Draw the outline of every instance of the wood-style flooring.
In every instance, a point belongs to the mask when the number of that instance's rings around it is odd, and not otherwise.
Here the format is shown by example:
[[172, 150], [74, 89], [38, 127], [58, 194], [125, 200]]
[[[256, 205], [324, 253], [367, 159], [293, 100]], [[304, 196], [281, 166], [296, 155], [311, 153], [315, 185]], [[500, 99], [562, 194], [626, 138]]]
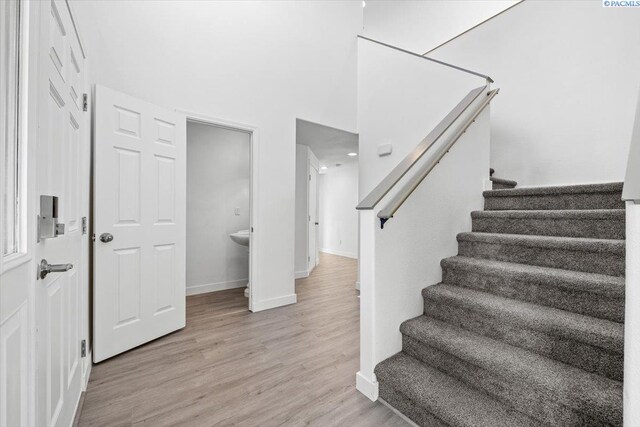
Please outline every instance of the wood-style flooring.
[[381, 403], [371, 401], [355, 390], [355, 377], [359, 364], [359, 302], [354, 286], [356, 279], [356, 260], [321, 253], [321, 262], [308, 279], [296, 280], [297, 304], [256, 313], [249, 313], [242, 288], [187, 297], [187, 326], [183, 329], [94, 366], [79, 419], [80, 426], [303, 426], [406, 426], [405, 421]]

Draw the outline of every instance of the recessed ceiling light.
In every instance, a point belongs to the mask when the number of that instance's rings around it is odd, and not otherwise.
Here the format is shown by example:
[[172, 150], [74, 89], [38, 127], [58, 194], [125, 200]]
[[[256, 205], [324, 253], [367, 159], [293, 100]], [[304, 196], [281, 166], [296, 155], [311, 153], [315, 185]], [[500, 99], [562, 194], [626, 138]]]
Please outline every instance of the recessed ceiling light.
[[358, 154], [354, 152], [351, 152], [347, 154], [348, 156], [353, 157], [357, 156]]
[[363, 0], [362, 2], [362, 6], [363, 8], [366, 7], [366, 1]]
[[320, 170], [326, 170], [329, 169], [325, 166], [322, 166], [321, 165]]

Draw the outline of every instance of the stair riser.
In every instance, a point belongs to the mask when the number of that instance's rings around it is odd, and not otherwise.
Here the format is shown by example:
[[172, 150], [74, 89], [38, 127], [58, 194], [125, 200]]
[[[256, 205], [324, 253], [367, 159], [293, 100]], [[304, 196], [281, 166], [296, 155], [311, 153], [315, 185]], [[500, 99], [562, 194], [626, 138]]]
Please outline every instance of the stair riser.
[[624, 299], [612, 298], [595, 294], [564, 289], [544, 283], [538, 283], [525, 279], [520, 279], [506, 274], [502, 275], [443, 266], [443, 282], [479, 290], [505, 297], [537, 304], [604, 319], [620, 322], [624, 322]]
[[443, 422], [422, 407], [414, 404], [409, 404], [410, 400], [406, 398], [403, 394], [391, 387], [386, 385], [385, 381], [380, 381], [379, 386], [379, 396], [397, 410], [420, 426], [429, 427], [450, 427], [449, 425]]
[[625, 262], [624, 253], [618, 253], [606, 251], [596, 252], [579, 251], [560, 248], [533, 247], [521, 245], [509, 245], [498, 243], [471, 241], [459, 241], [459, 255], [464, 256], [547, 267], [617, 276], [624, 276], [625, 270]]
[[493, 317], [488, 313], [480, 312], [454, 305], [451, 301], [439, 301], [426, 297], [424, 301], [426, 315], [502, 342], [531, 351], [590, 372], [621, 381], [623, 376], [623, 356], [607, 350], [566, 338], [552, 335], [533, 330], [523, 325], [516, 324], [510, 319]]
[[575, 210], [598, 209], [624, 209], [624, 203], [621, 199], [621, 192], [612, 192], [610, 193], [588, 193], [568, 194], [546, 195], [526, 195], [491, 197], [485, 197], [485, 210]]
[[622, 425], [622, 413], [608, 414], [598, 408], [591, 407], [587, 405], [583, 408], [572, 408], [567, 406], [556, 397], [547, 395], [544, 391], [535, 389], [527, 382], [513, 382], [464, 361], [450, 354], [437, 349], [407, 336], [403, 336], [403, 351], [415, 358], [477, 389], [481, 390], [526, 414], [544, 423], [554, 426], [587, 426], [592, 427], [599, 426]]
[[525, 218], [482, 217], [472, 219], [472, 231], [479, 232], [506, 234], [549, 236], [568, 237], [576, 237], [606, 239], [625, 239], [625, 225], [624, 218], [616, 219], [574, 219], [552, 218], [547, 219]]

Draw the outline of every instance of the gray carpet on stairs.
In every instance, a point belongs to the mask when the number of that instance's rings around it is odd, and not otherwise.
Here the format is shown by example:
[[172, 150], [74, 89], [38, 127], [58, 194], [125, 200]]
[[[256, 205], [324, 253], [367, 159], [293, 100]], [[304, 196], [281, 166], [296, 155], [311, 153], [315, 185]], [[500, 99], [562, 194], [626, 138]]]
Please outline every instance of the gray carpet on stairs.
[[497, 190], [485, 192], [485, 211], [472, 213], [473, 232], [458, 234], [459, 255], [442, 260], [443, 282], [423, 290], [424, 314], [401, 324], [402, 352], [378, 364], [375, 371], [380, 387], [380, 396], [418, 424], [424, 426], [622, 426], [622, 406], [625, 227], [620, 183]]

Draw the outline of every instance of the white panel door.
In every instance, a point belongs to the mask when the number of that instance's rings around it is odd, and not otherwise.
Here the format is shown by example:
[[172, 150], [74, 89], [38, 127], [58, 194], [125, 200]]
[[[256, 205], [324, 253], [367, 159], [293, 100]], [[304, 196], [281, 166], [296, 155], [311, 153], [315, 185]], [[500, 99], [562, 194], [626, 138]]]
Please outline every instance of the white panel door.
[[85, 60], [67, 2], [56, 0], [40, 3], [40, 65], [38, 99], [38, 121], [36, 191], [38, 204], [41, 195], [58, 196], [58, 221], [66, 226], [63, 234], [47, 239], [41, 239], [36, 245], [36, 261], [46, 260], [49, 264], [73, 264], [70, 271], [51, 273], [36, 281], [37, 412], [37, 426], [67, 426], [72, 422], [83, 385], [82, 381], [81, 342], [84, 330], [83, 305], [86, 297], [83, 293], [86, 266], [81, 263], [83, 242], [88, 236], [83, 234], [82, 223], [84, 190], [87, 186], [89, 132], [87, 128], [87, 113], [83, 111], [82, 95], [85, 90]]
[[[26, 17], [26, 10], [21, 10], [22, 3], [14, 2], [0, 2], [0, 298], [0, 427], [25, 427], [32, 425], [34, 418], [29, 415], [34, 409], [34, 376], [35, 368], [32, 356], [34, 352], [34, 330], [32, 317], [34, 312], [32, 290], [35, 277], [31, 261], [32, 251], [19, 220], [33, 207], [27, 201], [32, 195], [33, 189], [31, 176], [22, 182], [26, 172], [32, 173], [32, 162], [27, 162], [25, 150], [21, 150], [20, 124], [25, 122], [25, 117], [19, 113], [23, 98], [20, 94], [20, 88], [24, 86], [25, 79], [20, 78], [20, 69], [27, 61], [24, 41]], [[28, 191], [19, 191], [20, 184], [28, 184]]]
[[95, 97], [94, 222], [94, 361], [98, 362], [181, 328], [185, 326], [185, 298], [186, 136], [186, 119], [184, 115], [165, 109], [104, 87], [97, 86]]
[[309, 245], [308, 252], [308, 268], [309, 274], [316, 267], [318, 259], [318, 221], [318, 171], [314, 166], [310, 164], [309, 169], [308, 210], [309, 221], [308, 228], [309, 237], [308, 238]]

